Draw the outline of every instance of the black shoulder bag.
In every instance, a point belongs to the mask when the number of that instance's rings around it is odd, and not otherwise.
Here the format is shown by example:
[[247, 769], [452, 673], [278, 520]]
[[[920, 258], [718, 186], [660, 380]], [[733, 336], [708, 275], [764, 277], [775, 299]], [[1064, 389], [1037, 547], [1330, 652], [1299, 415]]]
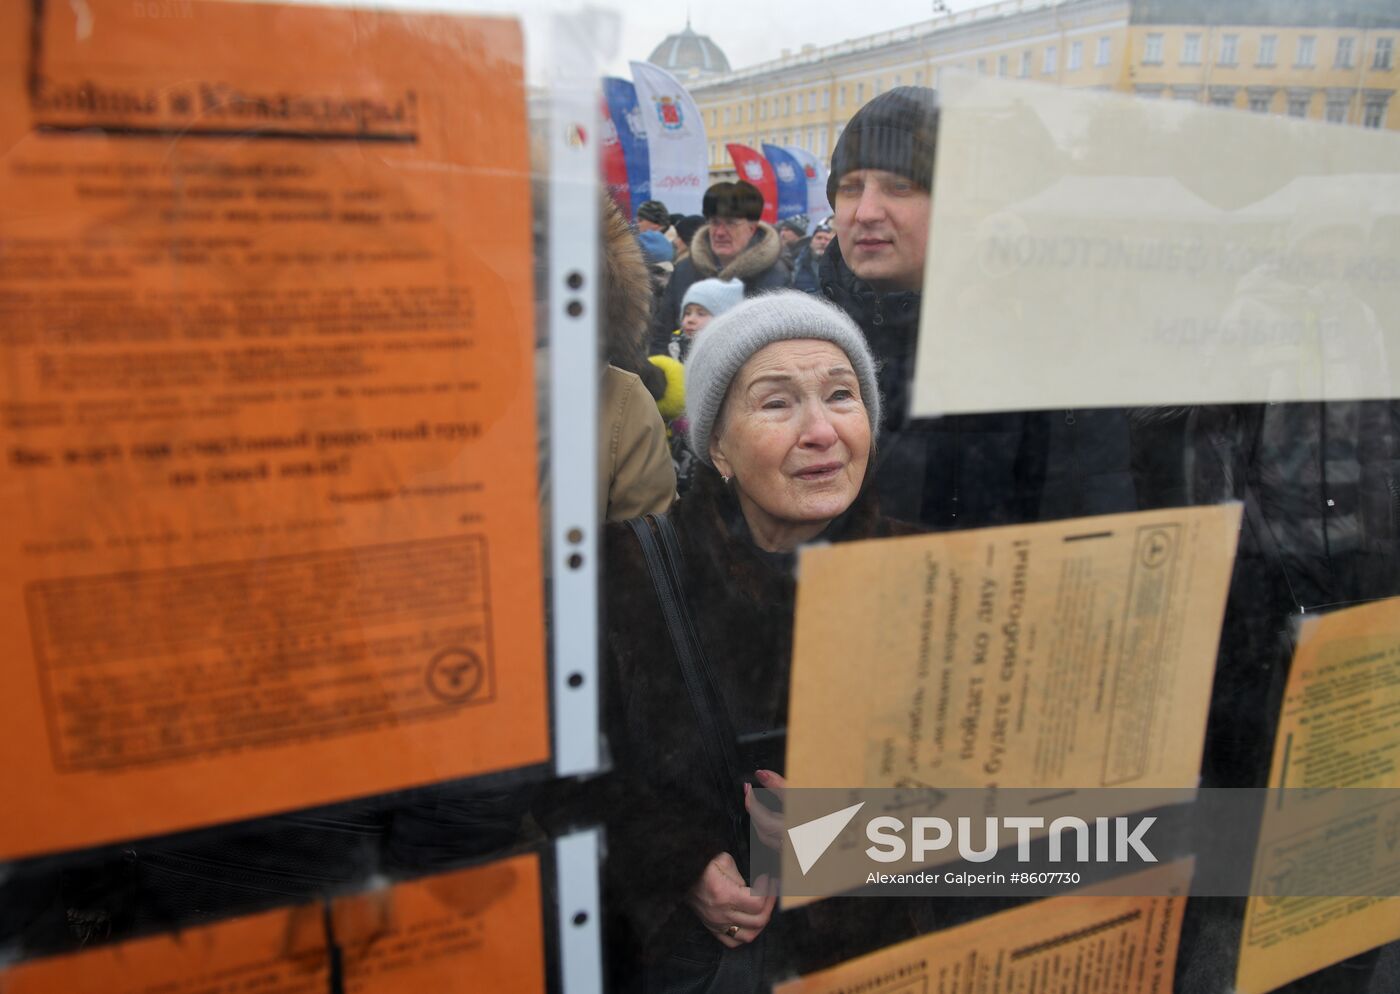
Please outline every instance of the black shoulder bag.
[[[664, 513], [633, 519], [627, 522], [639, 540], [701, 733], [707, 771], [719, 798], [735, 799], [743, 781], [739, 765], [735, 735], [726, 706], [690, 615], [683, 581], [684, 565], [680, 545], [672, 524]], [[668, 977], [663, 990], [701, 994], [757, 990], [762, 974], [764, 932], [753, 942], [732, 950], [709, 938], [720, 951], [714, 971], [706, 977]], [[735, 852], [748, 851], [743, 814], [731, 803], [727, 803]]]

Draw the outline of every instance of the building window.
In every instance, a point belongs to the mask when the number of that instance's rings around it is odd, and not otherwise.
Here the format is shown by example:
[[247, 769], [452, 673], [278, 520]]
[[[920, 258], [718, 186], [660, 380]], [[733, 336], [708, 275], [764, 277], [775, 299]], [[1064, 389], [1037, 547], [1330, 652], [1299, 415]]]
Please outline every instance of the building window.
[[1386, 97], [1368, 97], [1364, 110], [1363, 127], [1377, 129], [1383, 127], [1386, 107]]
[[923, 86], [924, 74], [922, 70], [917, 70], [914, 74], [914, 86]]
[[1235, 34], [1224, 34], [1221, 38], [1221, 46], [1219, 56], [1219, 65], [1232, 66], [1238, 63], [1238, 42], [1239, 36]]
[[845, 86], [841, 86], [838, 91], [837, 100], [838, 107], [844, 107], [846, 103], [846, 98], [847, 90]]
[[997, 66], [997, 74], [1001, 77], [1006, 77], [1009, 72], [1009, 58], [1006, 54], [998, 55]]
[[766, 102], [760, 102], [758, 106], [758, 116], [760, 121], [766, 120], [767, 112], [767, 106]]
[[829, 110], [830, 106], [830, 90], [823, 90], [821, 93], [821, 110]]
[[1346, 95], [1333, 96], [1329, 95], [1326, 106], [1325, 119], [1330, 123], [1345, 123], [1347, 115], [1349, 99]]
[[1110, 61], [1111, 45], [1111, 38], [1106, 36], [1098, 38], [1096, 54], [1095, 65], [1100, 67], [1108, 65]]
[[864, 83], [857, 83], [855, 93], [855, 101], [858, 106], [864, 103]]
[[1223, 108], [1233, 108], [1235, 101], [1235, 91], [1232, 89], [1225, 89], [1211, 88], [1209, 95], [1209, 99], [1212, 106]]
[[977, 58], [977, 71], [982, 74], [987, 74], [987, 60], [984, 58]]
[[1334, 66], [1338, 68], [1352, 68], [1354, 53], [1354, 38], [1350, 37], [1338, 37]]
[[1070, 44], [1067, 65], [1067, 69], [1072, 70], [1077, 70], [1081, 68], [1083, 63], [1083, 43], [1080, 41], [1075, 41]]
[[1201, 90], [1199, 86], [1188, 86], [1184, 87], [1174, 87], [1172, 95], [1175, 100], [1187, 102], [1199, 102]]
[[729, 107], [725, 107], [723, 111], [723, 121], [725, 126], [729, 126], [731, 123], [731, 111]]
[[1251, 112], [1258, 113], [1267, 113], [1269, 110], [1271, 99], [1270, 95], [1255, 93], [1249, 94], [1249, 108]]
[[712, 109], [709, 111], [709, 122], [712, 129], [717, 126], [717, 111]]
[[1373, 63], [1373, 68], [1379, 70], [1388, 70], [1392, 67], [1393, 51], [1394, 44], [1392, 38], [1378, 38], [1376, 42]]
[[1181, 63], [1189, 65], [1197, 65], [1201, 63], [1201, 33], [1189, 33], [1184, 36]]
[[816, 143], [816, 134], [815, 129], [809, 129], [806, 134], [806, 144], [804, 147], [806, 150], [814, 152]]
[[882, 78], [877, 76], [874, 81], [873, 88], [872, 97], [879, 96], [882, 91]]
[[1315, 65], [1315, 56], [1316, 40], [1315, 36], [1303, 36], [1298, 39], [1297, 54], [1295, 67], [1311, 67]]
[[1262, 66], [1274, 66], [1276, 59], [1277, 36], [1270, 34], [1261, 36], [1256, 64]]
[[1148, 33], [1146, 37], [1143, 64], [1161, 64], [1163, 60], [1163, 35], [1159, 33]]
[[902, 84], [902, 77], [900, 74], [896, 74], [894, 77], [892, 86], [896, 87], [900, 87]]
[[747, 109], [747, 119], [748, 123], [753, 123], [755, 115], [755, 110], [754, 103], [750, 102]]
[[1046, 47], [1044, 54], [1042, 68], [1042, 72], [1047, 74], [1055, 72], [1057, 67], [1057, 46], [1051, 45]]
[[792, 115], [792, 97], [789, 95], [784, 98], [783, 111], [784, 117]]
[[796, 112], [799, 114], [803, 113], [804, 105], [804, 94], [798, 93], [796, 99]]
[[1031, 72], [1032, 58], [1032, 52], [1026, 51], [1022, 53], [1019, 73], [1020, 77], [1025, 78], [1030, 76]]
[[1305, 118], [1307, 115], [1309, 102], [1309, 97], [1305, 95], [1290, 95], [1288, 99], [1288, 116], [1296, 118]]

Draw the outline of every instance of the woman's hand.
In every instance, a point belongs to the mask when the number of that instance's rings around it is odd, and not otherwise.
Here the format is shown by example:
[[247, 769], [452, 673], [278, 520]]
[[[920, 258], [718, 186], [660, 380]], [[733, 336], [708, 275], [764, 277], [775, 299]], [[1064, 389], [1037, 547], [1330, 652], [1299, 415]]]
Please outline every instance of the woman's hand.
[[769, 922], [777, 897], [776, 892], [765, 897], [760, 892], [766, 889], [763, 879], [755, 881], [755, 890], [746, 886], [731, 854], [723, 852], [710, 861], [702, 875], [690, 889], [686, 900], [702, 923], [727, 948], [737, 948], [755, 940]]
[[[783, 832], [783, 816], [781, 812], [770, 809], [755, 797], [751, 785], [744, 783], [744, 803], [756, 834], [764, 845], [776, 851], [781, 851]], [[762, 786], [774, 792], [781, 805], [784, 799], [786, 781], [782, 776], [767, 770], [758, 770], [757, 778]]]

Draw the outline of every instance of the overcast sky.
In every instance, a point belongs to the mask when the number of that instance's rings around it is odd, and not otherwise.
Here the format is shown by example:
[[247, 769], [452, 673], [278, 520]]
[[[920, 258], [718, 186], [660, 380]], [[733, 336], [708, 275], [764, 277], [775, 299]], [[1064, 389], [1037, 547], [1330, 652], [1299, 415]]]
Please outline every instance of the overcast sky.
[[[710, 37], [725, 53], [735, 69], [779, 57], [785, 47], [797, 52], [804, 43], [823, 46], [933, 18], [935, 5], [929, 0], [731, 0], [701, 0], [687, 4], [684, 0], [626, 0], [598, 5], [619, 11], [623, 18], [622, 49], [623, 59], [645, 59], [667, 34], [683, 29], [688, 8], [693, 29]], [[982, 5], [978, 0], [947, 0], [948, 9], [961, 10]]]
[[[667, 35], [684, 29], [688, 11], [693, 29], [710, 37], [723, 50], [736, 70], [781, 56], [784, 47], [797, 51], [803, 44], [828, 45], [930, 19], [934, 14], [934, 0], [694, 0], [595, 0], [585, 6], [616, 12], [620, 17], [620, 35], [616, 40], [616, 54], [603, 67], [607, 73], [626, 76], [628, 60], [644, 60]], [[578, 10], [586, 5], [558, 0], [325, 0], [329, 2], [414, 9], [517, 13], [524, 17], [528, 35], [535, 47], [531, 54], [532, 76], [549, 70], [537, 41], [546, 33], [550, 12]], [[947, 9], [958, 11], [985, 5], [988, 0], [946, 0]]]

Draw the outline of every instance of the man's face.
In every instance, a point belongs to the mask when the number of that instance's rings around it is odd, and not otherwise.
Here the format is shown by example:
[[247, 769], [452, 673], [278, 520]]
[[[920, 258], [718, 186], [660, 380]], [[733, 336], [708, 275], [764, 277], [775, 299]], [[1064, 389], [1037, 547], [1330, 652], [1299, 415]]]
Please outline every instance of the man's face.
[[716, 257], [722, 264], [726, 264], [736, 257], [748, 244], [757, 228], [756, 222], [743, 219], [716, 217], [709, 220], [710, 229], [709, 233], [711, 247]]
[[879, 290], [917, 290], [921, 288], [928, 233], [930, 194], [905, 177], [888, 171], [867, 169], [848, 172], [840, 180], [836, 194], [834, 226], [843, 256], [853, 272]]
[[787, 247], [792, 245], [800, 240], [801, 236], [796, 232], [790, 228], [785, 227], [780, 230], [780, 235], [783, 246]]
[[643, 233], [651, 231], [660, 231], [664, 232], [665, 228], [661, 225], [642, 218], [637, 219], [637, 227], [639, 232]]
[[820, 231], [813, 234], [810, 244], [812, 256], [819, 258], [822, 256], [833, 237], [832, 233], [827, 231]]

